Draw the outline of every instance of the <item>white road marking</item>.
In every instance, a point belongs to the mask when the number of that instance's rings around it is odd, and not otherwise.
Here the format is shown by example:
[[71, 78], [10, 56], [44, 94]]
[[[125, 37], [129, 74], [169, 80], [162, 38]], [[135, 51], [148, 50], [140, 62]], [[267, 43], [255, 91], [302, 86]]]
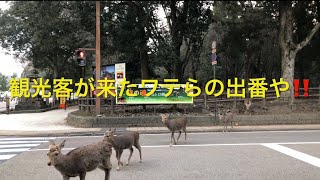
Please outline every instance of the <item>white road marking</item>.
[[[222, 146], [256, 146], [268, 144], [293, 144], [291, 145], [298, 144], [320, 144], [320, 142], [280, 142], [278, 143], [233, 143], [215, 144], [186, 144], [174, 145], [171, 147], [205, 147]], [[140, 146], [143, 148], [159, 148], [170, 147], [169, 144], [167, 145], [152, 145]], [[27, 151], [48, 151], [48, 149], [31, 149]], [[76, 148], [64, 148], [62, 150], [66, 151], [68, 150], [72, 150]]]
[[[187, 134], [196, 134], [200, 135], [213, 134], [229, 134], [227, 133], [236, 134], [244, 134], [261, 133], [298, 133], [315, 132], [320, 132], [320, 130], [286, 130], [276, 130], [270, 131], [264, 130], [262, 131], [251, 131], [239, 132], [235, 132], [229, 131], [228, 133], [220, 132], [188, 132], [187, 130]], [[168, 134], [171, 135], [171, 134], [168, 129], [168, 133], [164, 133], [152, 134], [154, 133], [148, 134], [147, 133], [145, 134], [141, 133], [141, 135], [151, 136], [168, 135]], [[178, 131], [175, 132], [178, 133]], [[221, 129], [222, 131], [222, 128]]]
[[39, 145], [41, 144], [16, 144], [12, 145], [0, 145], [0, 148], [9, 148], [24, 147], [34, 147]]
[[0, 138], [0, 141], [13, 141], [28, 140], [40, 140], [47, 141], [51, 139], [55, 139], [57, 137], [30, 137], [26, 138]]
[[43, 143], [48, 141], [0, 141], [0, 144], [17, 144], [32, 143]]
[[267, 143], [263, 144], [260, 145], [262, 145], [269, 148], [287, 155], [292, 157], [310, 164], [316, 166], [316, 167], [320, 167], [320, 159], [315, 157], [298, 151], [282, 146], [278, 144], [272, 143]]
[[26, 151], [30, 148], [17, 148], [15, 149], [0, 149], [0, 153], [17, 152], [21, 152]]
[[15, 156], [17, 154], [8, 154], [6, 155], [0, 155], [0, 160], [6, 160], [11, 158]]

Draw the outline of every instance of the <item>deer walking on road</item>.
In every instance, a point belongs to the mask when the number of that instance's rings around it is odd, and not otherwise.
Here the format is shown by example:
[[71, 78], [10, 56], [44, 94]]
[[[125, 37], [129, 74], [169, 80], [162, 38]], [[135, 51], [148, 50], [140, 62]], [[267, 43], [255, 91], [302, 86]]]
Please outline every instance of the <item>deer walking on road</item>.
[[126, 165], [128, 165], [130, 161], [131, 157], [133, 153], [133, 147], [131, 146], [135, 146], [139, 151], [140, 159], [140, 163], [142, 162], [141, 147], [139, 141], [139, 133], [134, 131], [129, 131], [123, 134], [115, 136], [114, 134], [116, 130], [116, 129], [111, 130], [110, 128], [104, 135], [104, 138], [106, 141], [111, 143], [116, 152], [116, 157], [118, 162], [117, 166], [117, 170], [120, 170], [119, 165], [122, 165], [123, 167], [123, 164], [120, 159], [124, 149], [128, 149], [130, 150], [130, 154], [127, 162]]
[[188, 122], [186, 117], [179, 117], [175, 119], [169, 119], [169, 114], [160, 114], [160, 116], [164, 125], [171, 131], [171, 137], [170, 148], [172, 145], [172, 139], [174, 140], [174, 144], [176, 145], [176, 141], [174, 137], [174, 135], [175, 131], [179, 131], [179, 134], [177, 140], [178, 141], [181, 135], [181, 131], [183, 130], [185, 134], [185, 142], [186, 144], [186, 139], [187, 133], [186, 128], [187, 122]]

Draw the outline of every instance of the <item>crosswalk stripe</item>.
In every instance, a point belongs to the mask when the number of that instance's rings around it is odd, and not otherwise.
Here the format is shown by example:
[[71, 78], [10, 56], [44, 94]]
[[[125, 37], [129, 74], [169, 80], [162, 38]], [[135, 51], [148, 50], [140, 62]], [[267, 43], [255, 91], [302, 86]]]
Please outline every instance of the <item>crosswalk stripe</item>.
[[0, 140], [0, 164], [21, 153], [26, 152], [37, 146], [38, 146], [43, 143], [45, 143], [52, 139], [55, 139], [55, 137], [12, 137], [4, 138], [6, 137], [1, 137]]
[[11, 158], [15, 156], [16, 155], [18, 154], [8, 154], [6, 155], [0, 155], [0, 160], [6, 160]]
[[23, 152], [29, 150], [29, 148], [18, 148], [14, 149], [0, 149], [0, 153], [4, 153], [17, 152]]
[[12, 145], [0, 145], [0, 148], [9, 148], [24, 147], [34, 147], [40, 145], [38, 144], [12, 144], [14, 145], [10, 144]]
[[47, 142], [49, 141], [3, 141], [1, 142], [0, 140], [0, 144], [17, 144], [32, 143], [39, 143], [37, 144]]
[[40, 140], [44, 141], [48, 141], [52, 139], [55, 139], [55, 137], [24, 137], [22, 138], [0, 138], [0, 141], [12, 141], [27, 140], [37, 140], [42, 141]]

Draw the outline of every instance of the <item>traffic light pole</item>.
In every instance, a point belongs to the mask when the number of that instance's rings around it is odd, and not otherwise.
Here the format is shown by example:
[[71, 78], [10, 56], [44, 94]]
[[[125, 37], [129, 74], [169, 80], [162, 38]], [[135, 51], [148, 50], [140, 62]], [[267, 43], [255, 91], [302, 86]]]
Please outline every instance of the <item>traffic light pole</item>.
[[[96, 80], [96, 87], [99, 87], [98, 80], [100, 80], [100, 69], [101, 65], [100, 58], [100, 1], [96, 1], [96, 77], [95, 82]], [[95, 109], [96, 115], [100, 115], [100, 105], [101, 107], [100, 97], [97, 96], [98, 92], [99, 93], [97, 89], [96, 90], [96, 98]]]

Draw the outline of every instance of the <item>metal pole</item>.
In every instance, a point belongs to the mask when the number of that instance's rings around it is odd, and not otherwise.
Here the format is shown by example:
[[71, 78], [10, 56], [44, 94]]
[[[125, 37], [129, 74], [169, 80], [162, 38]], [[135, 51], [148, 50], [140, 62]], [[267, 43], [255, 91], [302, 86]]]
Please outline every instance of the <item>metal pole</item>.
[[[100, 59], [100, 1], [96, 1], [96, 95], [99, 93], [97, 89], [98, 85], [99, 87], [98, 80], [100, 80], [100, 68], [101, 64]], [[96, 96], [96, 101], [95, 108], [96, 115], [100, 115], [100, 97]]]
[[[215, 121], [217, 121], [217, 101], [215, 96]], [[214, 79], [216, 79], [216, 64], [212, 65], [214, 66]]]
[[[213, 41], [212, 44], [212, 62], [214, 73], [214, 79], [216, 79], [216, 63], [217, 65], [216, 56], [216, 41]], [[215, 96], [215, 121], [217, 121], [217, 100]]]

